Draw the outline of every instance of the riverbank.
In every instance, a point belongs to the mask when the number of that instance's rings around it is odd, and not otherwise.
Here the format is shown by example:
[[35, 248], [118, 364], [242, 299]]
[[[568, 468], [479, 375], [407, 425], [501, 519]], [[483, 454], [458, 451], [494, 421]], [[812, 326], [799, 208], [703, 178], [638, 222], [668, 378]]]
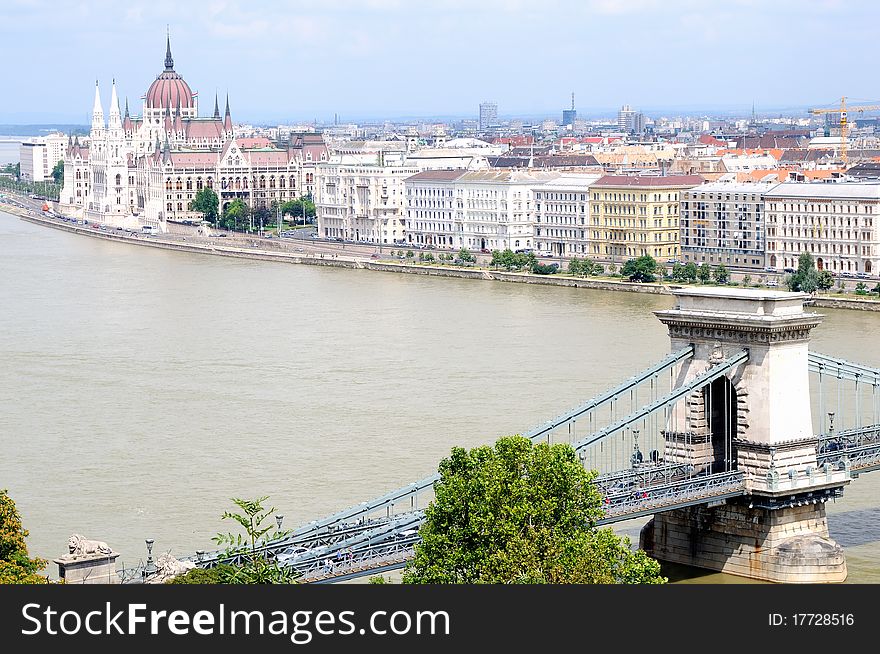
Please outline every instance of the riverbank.
[[[663, 283], [637, 283], [607, 278], [581, 278], [562, 275], [536, 275], [531, 273], [513, 272], [378, 260], [364, 256], [345, 256], [337, 252], [330, 256], [321, 253], [293, 252], [270, 250], [259, 247], [256, 240], [246, 239], [254, 245], [220, 245], [216, 239], [204, 238], [194, 241], [170, 241], [157, 236], [131, 234], [124, 231], [107, 231], [43, 216], [12, 206], [4, 205], [3, 210], [31, 223], [100, 239], [162, 249], [247, 259], [369, 270], [382, 272], [415, 274], [454, 278], [509, 282], [604, 290], [670, 295], [673, 286]], [[811, 299], [806, 304], [813, 307], [873, 311], [880, 311], [880, 301], [824, 294]]]

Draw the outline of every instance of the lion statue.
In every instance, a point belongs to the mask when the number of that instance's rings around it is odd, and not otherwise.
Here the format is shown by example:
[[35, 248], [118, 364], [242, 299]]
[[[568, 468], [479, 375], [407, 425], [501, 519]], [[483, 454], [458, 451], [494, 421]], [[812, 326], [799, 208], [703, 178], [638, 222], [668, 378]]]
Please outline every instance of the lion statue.
[[196, 564], [190, 561], [183, 561], [176, 559], [170, 552], [166, 552], [158, 556], [156, 563], [157, 572], [148, 579], [146, 583], [163, 583], [168, 580], [179, 575], [183, 574], [196, 567]]
[[69, 555], [74, 557], [81, 556], [105, 554], [111, 554], [112, 550], [107, 543], [100, 541], [86, 539], [82, 534], [73, 534], [68, 540]]

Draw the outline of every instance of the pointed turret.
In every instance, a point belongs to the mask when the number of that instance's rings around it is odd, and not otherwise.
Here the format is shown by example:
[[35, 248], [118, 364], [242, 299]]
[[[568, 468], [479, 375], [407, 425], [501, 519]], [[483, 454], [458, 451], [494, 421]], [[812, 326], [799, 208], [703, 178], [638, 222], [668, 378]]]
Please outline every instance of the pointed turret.
[[111, 96], [109, 109], [108, 130], [121, 130], [122, 125], [116, 86], [114, 77], [112, 84]]
[[133, 130], [133, 122], [130, 117], [129, 111], [128, 100], [126, 96], [125, 105], [125, 109], [123, 121], [123, 130], [129, 135]]
[[165, 64], [165, 71], [173, 71], [173, 66], [174, 64], [170, 46], [170, 28], [167, 33], [166, 49]]
[[182, 114], [181, 109], [180, 98], [178, 97], [177, 101], [176, 112], [174, 120], [174, 131], [177, 133], [183, 133], [183, 125], [181, 116]]
[[227, 93], [226, 99], [226, 103], [224, 123], [224, 129], [227, 133], [232, 134], [232, 123], [229, 105], [229, 98]]
[[92, 136], [100, 136], [103, 132], [105, 127], [103, 109], [101, 103], [98, 81], [96, 79], [95, 95], [92, 120]]
[[163, 164], [167, 164], [171, 163], [170, 144], [166, 133], [166, 138], [163, 145], [162, 154], [162, 158]]
[[213, 117], [219, 120], [220, 118], [219, 108], [218, 103], [218, 96], [216, 92], [215, 93], [215, 102], [214, 113]]

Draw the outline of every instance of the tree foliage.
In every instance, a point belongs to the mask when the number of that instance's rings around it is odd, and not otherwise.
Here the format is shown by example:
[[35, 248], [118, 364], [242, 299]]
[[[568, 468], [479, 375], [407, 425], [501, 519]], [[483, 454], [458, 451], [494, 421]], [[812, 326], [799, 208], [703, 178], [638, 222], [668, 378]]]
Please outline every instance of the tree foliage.
[[817, 279], [816, 281], [818, 290], [826, 291], [831, 289], [834, 284], [834, 276], [829, 270], [823, 270], [818, 272]]
[[494, 445], [467, 450], [455, 447], [439, 466], [440, 478], [435, 484], [435, 499], [426, 509], [426, 520], [420, 529], [421, 543], [416, 545], [414, 559], [406, 566], [403, 583], [663, 583], [658, 563], [639, 551], [631, 551], [629, 541], [616, 536], [610, 529], [596, 529], [596, 521], [603, 515], [602, 498], [592, 482], [594, 474], [584, 469], [571, 445], [534, 444], [520, 435], [502, 438]]
[[572, 257], [569, 261], [567, 270], [569, 274], [578, 275], [583, 277], [602, 274], [604, 270], [602, 265], [594, 262], [588, 258], [584, 258]]
[[819, 288], [819, 273], [816, 269], [812, 255], [808, 252], [803, 252], [799, 257], [798, 268], [796, 272], [786, 279], [786, 283], [791, 291], [798, 291], [806, 293], [815, 293]]
[[301, 198], [287, 201], [281, 204], [280, 208], [283, 215], [287, 215], [294, 219], [294, 224], [301, 221], [304, 224], [313, 220], [316, 215], [316, 208], [313, 201], [309, 198], [303, 197]]
[[28, 553], [26, 542], [28, 531], [23, 528], [21, 517], [14, 502], [5, 489], [0, 489], [0, 584], [44, 584], [48, 582], [48, 578], [37, 573], [48, 563], [44, 560], [39, 558], [31, 558]]
[[531, 270], [536, 262], [536, 258], [533, 252], [524, 253], [520, 251], [516, 253], [509, 249], [502, 250], [493, 250], [492, 253], [491, 265], [508, 271], [517, 270]]
[[722, 264], [720, 264], [712, 271], [712, 277], [716, 283], [721, 284], [728, 284], [730, 277], [730, 272], [728, 268]]
[[463, 263], [476, 263], [476, 257], [471, 251], [466, 248], [461, 248], [458, 253], [457, 258]]
[[246, 203], [241, 198], [234, 198], [226, 207], [218, 224], [225, 229], [234, 230], [238, 229], [247, 224], [249, 219], [250, 209]]
[[640, 282], [651, 282], [655, 281], [655, 274], [657, 270], [657, 263], [655, 259], [649, 255], [644, 255], [634, 259], [630, 259], [621, 267], [620, 274], [631, 281]]
[[243, 556], [247, 561], [241, 565], [231, 565], [224, 574], [222, 583], [237, 584], [282, 584], [295, 583], [296, 572], [290, 568], [283, 567], [276, 561], [269, 561], [258, 547], [267, 540], [283, 538], [288, 533], [275, 530], [273, 523], [275, 508], [265, 509], [262, 504], [269, 497], [262, 497], [254, 500], [232, 498], [232, 502], [240, 509], [241, 513], [224, 512], [221, 518], [235, 520], [243, 529], [245, 534], [223, 533], [218, 534], [212, 539], [219, 545], [226, 545], [226, 557]]
[[51, 175], [53, 179], [56, 184], [60, 184], [63, 182], [64, 168], [64, 160], [59, 160], [55, 165], [52, 170]]
[[189, 210], [198, 212], [202, 214], [203, 219], [216, 226], [219, 218], [219, 200], [217, 195], [210, 187], [204, 187], [197, 192], [194, 198], [189, 204]]
[[708, 263], [703, 263], [696, 269], [696, 276], [702, 285], [703, 284], [707, 283], [711, 277], [711, 269]]

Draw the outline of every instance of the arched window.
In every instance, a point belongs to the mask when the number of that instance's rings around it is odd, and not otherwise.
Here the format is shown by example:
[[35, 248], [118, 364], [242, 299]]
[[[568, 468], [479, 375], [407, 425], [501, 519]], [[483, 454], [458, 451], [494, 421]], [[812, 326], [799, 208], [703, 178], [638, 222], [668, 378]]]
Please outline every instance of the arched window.
[[76, 171], [76, 179], [79, 180], [81, 179], [81, 171]]
[[275, 184], [275, 178], [274, 176], [270, 176], [269, 181], [269, 187], [270, 189], [274, 189], [276, 185]]
[[210, 177], [209, 176], [206, 183], [208, 188], [212, 188], [213, 190], [213, 179]]
[[186, 182], [186, 190], [191, 191], [193, 188], [192, 179], [190, 178], [188, 178]]
[[247, 190], [248, 188], [248, 180], [246, 177], [242, 179], [243, 185], [243, 189]]
[[266, 181], [265, 176], [261, 176], [260, 179], [260, 184], [259, 188], [264, 189], [266, 188]]
[[280, 175], [279, 180], [279, 187], [281, 188], [285, 188], [286, 186], [286, 181], [284, 177]]
[[173, 207], [173, 204], [170, 202], [168, 202], [167, 205], [167, 209], [169, 212], [172, 211]]
[[200, 176], [196, 180], [196, 190], [201, 190], [203, 187], [203, 182]]
[[177, 205], [177, 209], [178, 211], [182, 211], [183, 210], [183, 206], [181, 202], [178, 202]]
[[172, 184], [172, 180], [169, 178], [170, 179], [166, 180], [166, 189], [167, 191], [171, 191], [173, 187]]
[[289, 181], [289, 185], [291, 190], [294, 190], [296, 187], [296, 177], [293, 175], [291, 175]]
[[181, 190], [183, 189], [182, 180], [179, 176], [176, 181], [176, 190]]
[[237, 190], [240, 190], [241, 188], [241, 178], [237, 177], [235, 179], [235, 184], [234, 188]]
[[115, 178], [115, 185], [117, 186], [121, 186], [121, 175], [119, 174], [117, 174]]

